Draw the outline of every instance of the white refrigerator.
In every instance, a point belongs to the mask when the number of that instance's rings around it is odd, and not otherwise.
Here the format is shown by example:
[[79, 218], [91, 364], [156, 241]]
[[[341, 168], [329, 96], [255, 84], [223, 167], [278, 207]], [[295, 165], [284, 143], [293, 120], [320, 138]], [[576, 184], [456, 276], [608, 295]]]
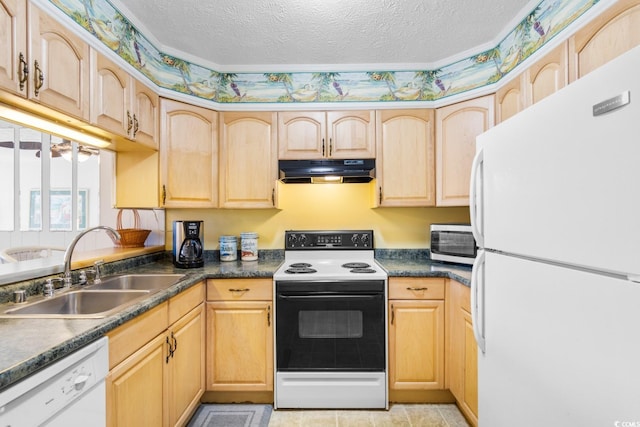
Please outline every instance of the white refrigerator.
[[480, 427], [548, 426], [640, 427], [640, 48], [636, 48], [479, 136], [473, 165], [470, 202], [471, 220], [480, 251], [473, 269], [471, 291], [474, 332], [478, 346], [478, 417]]

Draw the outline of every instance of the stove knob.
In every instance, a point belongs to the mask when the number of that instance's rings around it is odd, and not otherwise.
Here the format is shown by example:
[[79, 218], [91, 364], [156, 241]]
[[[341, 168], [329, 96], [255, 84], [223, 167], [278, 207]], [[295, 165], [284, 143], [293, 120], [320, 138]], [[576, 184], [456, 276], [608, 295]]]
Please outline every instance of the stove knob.
[[353, 246], [358, 246], [358, 243], [360, 239], [358, 235], [359, 234], [353, 234], [351, 238], [351, 243], [352, 241]]
[[369, 235], [365, 234], [363, 234], [361, 238], [362, 244], [365, 246], [369, 246], [370, 242], [369, 239]]
[[298, 242], [300, 243], [300, 246], [305, 246], [308, 240], [307, 236], [305, 234], [301, 234], [298, 238]]

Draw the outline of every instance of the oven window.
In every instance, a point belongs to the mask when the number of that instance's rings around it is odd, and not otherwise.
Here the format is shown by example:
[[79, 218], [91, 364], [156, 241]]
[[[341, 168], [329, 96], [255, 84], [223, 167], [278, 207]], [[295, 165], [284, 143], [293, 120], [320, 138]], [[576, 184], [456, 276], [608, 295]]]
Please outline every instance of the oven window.
[[299, 336], [304, 339], [311, 338], [362, 338], [363, 334], [363, 316], [361, 311], [351, 310], [308, 310], [304, 311], [300, 311], [298, 320], [299, 328]]
[[351, 294], [322, 292], [318, 295], [311, 295], [293, 292], [278, 292], [276, 285], [276, 362], [278, 371], [384, 371], [386, 358], [385, 343], [385, 303], [384, 293]]

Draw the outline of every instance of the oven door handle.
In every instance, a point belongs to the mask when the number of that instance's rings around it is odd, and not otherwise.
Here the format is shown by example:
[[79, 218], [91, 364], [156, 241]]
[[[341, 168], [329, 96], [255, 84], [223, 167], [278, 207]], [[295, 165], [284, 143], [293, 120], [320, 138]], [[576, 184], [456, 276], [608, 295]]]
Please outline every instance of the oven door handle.
[[314, 292], [313, 294], [305, 295], [288, 295], [278, 294], [277, 297], [278, 298], [286, 300], [293, 300], [308, 299], [318, 297], [325, 297], [329, 296], [333, 298], [348, 299], [374, 299], [379, 298], [383, 296], [383, 294], [371, 294], [353, 295], [349, 295], [339, 294], [331, 292]]

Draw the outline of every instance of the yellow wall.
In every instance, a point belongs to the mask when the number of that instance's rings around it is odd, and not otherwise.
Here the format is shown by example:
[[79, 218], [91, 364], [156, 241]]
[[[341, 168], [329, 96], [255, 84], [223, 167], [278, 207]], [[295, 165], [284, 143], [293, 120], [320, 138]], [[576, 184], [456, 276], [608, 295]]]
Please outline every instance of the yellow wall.
[[241, 232], [257, 232], [259, 236], [259, 249], [284, 249], [284, 230], [374, 229], [375, 248], [429, 248], [429, 224], [439, 222], [469, 222], [469, 211], [467, 207], [440, 208], [371, 208], [371, 184], [279, 184], [278, 193], [278, 209], [166, 209], [166, 245], [169, 250], [172, 246], [172, 221], [177, 220], [203, 220], [205, 229], [205, 249], [218, 249], [218, 239], [220, 235], [234, 235], [239, 236]]

